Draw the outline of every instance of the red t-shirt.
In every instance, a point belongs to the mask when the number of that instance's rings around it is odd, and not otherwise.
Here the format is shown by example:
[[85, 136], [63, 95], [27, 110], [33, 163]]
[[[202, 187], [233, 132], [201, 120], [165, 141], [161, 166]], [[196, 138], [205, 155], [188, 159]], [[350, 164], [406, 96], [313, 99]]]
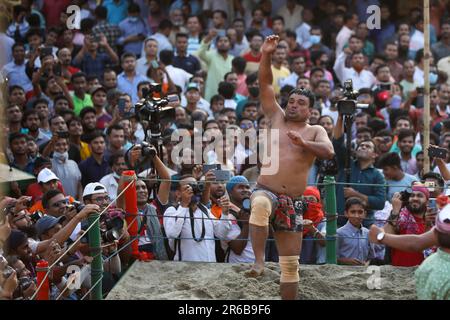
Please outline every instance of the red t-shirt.
[[57, 26], [61, 24], [60, 18], [61, 12], [65, 11], [67, 7], [71, 4], [71, 0], [44, 0], [42, 9], [42, 13], [44, 14], [47, 26], [48, 27]]
[[262, 55], [262, 53], [261, 53], [257, 56], [256, 57], [251, 54], [251, 52], [249, 52], [244, 55], [243, 56], [244, 59], [248, 62], [252, 62], [259, 63], [261, 59]]
[[[420, 265], [424, 260], [424, 256], [423, 252], [408, 252], [397, 250], [392, 248], [391, 251], [392, 265], [394, 266], [411, 267]], [[414, 216], [416, 223], [417, 229], [414, 234], [423, 234], [425, 231], [425, 223], [424, 219], [420, 218], [421, 217]], [[399, 234], [412, 234], [409, 229], [401, 228], [400, 227]]]
[[[35, 203], [41, 199], [43, 195], [43, 193], [39, 183], [36, 182], [28, 186], [26, 191], [26, 195], [32, 197], [32, 202]], [[60, 190], [63, 194], [64, 192], [64, 190], [61, 182], [59, 180], [58, 182], [58, 190]]]

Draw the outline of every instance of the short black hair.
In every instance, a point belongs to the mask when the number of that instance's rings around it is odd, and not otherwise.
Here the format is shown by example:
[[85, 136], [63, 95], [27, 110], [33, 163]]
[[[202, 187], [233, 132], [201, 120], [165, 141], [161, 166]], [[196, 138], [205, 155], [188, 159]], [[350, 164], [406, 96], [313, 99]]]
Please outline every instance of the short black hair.
[[210, 104], [212, 104], [218, 101], [224, 101], [225, 99], [224, 97], [218, 94], [214, 95], [213, 95], [210, 100]]
[[296, 88], [289, 93], [289, 97], [294, 94], [304, 95], [304, 96], [308, 97], [309, 101], [309, 107], [312, 108], [314, 107], [315, 101], [315, 95], [310, 90], [302, 88]]
[[105, 140], [105, 134], [99, 130], [96, 130], [91, 133], [90, 133], [86, 139], [88, 144], [90, 144], [93, 140], [98, 138], [101, 137]]
[[21, 42], [18, 42], [14, 43], [12, 47], [12, 51], [14, 51], [16, 47], [21, 47], [25, 48], [25, 45]]
[[408, 137], [412, 137], [414, 140], [415, 136], [415, 132], [411, 129], [400, 129], [398, 135], [398, 140], [399, 142]]
[[187, 38], [188, 40], [189, 36], [187, 33], [182, 32], [178, 32], [176, 35], [175, 39], [176, 37], [176, 39], [181, 38]]
[[96, 116], [96, 112], [95, 108], [91, 107], [84, 107], [80, 112], [80, 119], [83, 119], [84, 118], [86, 114], [90, 113], [94, 113]]
[[379, 70], [383, 68], [388, 68], [390, 70], [389, 66], [386, 64], [380, 64], [382, 65], [378, 65], [375, 70], [375, 75], [378, 75]]
[[27, 139], [27, 135], [23, 133], [19, 132], [16, 132], [9, 134], [8, 140], [10, 146], [11, 145], [13, 141], [18, 139], [22, 139], [22, 138], [26, 140]]
[[30, 28], [28, 32], [27, 32], [25, 37], [27, 40], [32, 36], [36, 35], [42, 38], [43, 38], [43, 36], [41, 30], [38, 28]]
[[172, 22], [168, 19], [164, 19], [159, 23], [158, 28], [159, 30], [163, 30], [172, 28], [173, 26]]
[[247, 63], [247, 62], [243, 57], [239, 56], [234, 58], [233, 57], [232, 64], [233, 68], [239, 73], [244, 73]]
[[252, 84], [256, 82], [258, 79], [258, 73], [256, 72], [249, 74], [246, 79], [245, 81], [247, 86]]
[[437, 181], [440, 188], [444, 187], [445, 183], [445, 182], [441, 174], [437, 173], [438, 172], [429, 171], [423, 175], [422, 179], [424, 182], [427, 178], [429, 179], [433, 179]]
[[97, 6], [94, 11], [94, 13], [97, 19], [104, 20], [108, 17], [107, 16], [108, 11], [106, 7], [102, 6]]
[[108, 126], [107, 131], [106, 129], [106, 134], [109, 136], [112, 132], [114, 130], [124, 130], [123, 126], [122, 126], [119, 124], [115, 124], [111, 126]]
[[281, 15], [276, 15], [278, 16], [274, 16], [272, 19], [272, 23], [278, 20], [282, 21], [283, 25], [285, 24], [285, 20], [284, 19]]
[[78, 72], [74, 73], [71, 77], [71, 82], [73, 83], [75, 79], [83, 77], [86, 79], [87, 77], [85, 73], [83, 72]]
[[119, 151], [120, 152], [113, 153], [110, 157], [108, 161], [108, 164], [111, 168], [117, 161], [117, 160], [121, 158], [121, 157], [125, 157], [124, 153]]
[[390, 152], [385, 154], [384, 154], [379, 158], [378, 162], [378, 166], [379, 168], [390, 167], [396, 167], [403, 171], [401, 165], [401, 160], [399, 155], [395, 152]]
[[212, 13], [213, 16], [216, 13], [220, 13], [223, 19], [226, 19], [224, 20], [228, 19], [228, 16], [226, 12], [222, 10], [214, 10]]
[[162, 50], [159, 55], [160, 59], [160, 60], [163, 64], [167, 66], [172, 64], [173, 63], [174, 53], [172, 50]]
[[349, 210], [349, 208], [353, 205], [358, 205], [362, 206], [366, 211], [366, 203], [361, 199], [357, 197], [349, 197], [345, 202], [345, 211]]
[[47, 105], [48, 108], [49, 104], [49, 101], [44, 98], [39, 98], [35, 100], [32, 105], [32, 108], [35, 109], [38, 104], [42, 104], [42, 103]]
[[128, 52], [126, 52], [122, 54], [121, 58], [121, 62], [122, 62], [127, 58], [131, 57], [135, 59], [136, 61], [136, 55], [134, 53]]
[[45, 209], [49, 208], [49, 203], [51, 199], [60, 194], [64, 194], [58, 189], [55, 189], [54, 191], [53, 189], [48, 191], [43, 195], [42, 200], [42, 204]]

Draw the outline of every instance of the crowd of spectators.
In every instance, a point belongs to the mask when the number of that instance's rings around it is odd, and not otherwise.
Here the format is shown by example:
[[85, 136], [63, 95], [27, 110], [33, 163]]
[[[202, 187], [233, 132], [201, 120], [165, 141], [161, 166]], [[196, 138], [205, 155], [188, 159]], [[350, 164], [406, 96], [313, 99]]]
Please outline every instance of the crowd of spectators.
[[[338, 263], [351, 265], [390, 264], [397, 266], [417, 266], [437, 248], [428, 248], [422, 252], [409, 253], [369, 242], [368, 229], [374, 224], [393, 234], [422, 234], [432, 229], [437, 211], [449, 202], [450, 157], [431, 159], [431, 171], [424, 172], [424, 21], [419, 1], [283, 0], [278, 1], [258, 0], [226, 1], [83, 0], [73, 1], [22, 0], [11, 8], [11, 18], [1, 18], [0, 44], [2, 55], [0, 62], [2, 83], [5, 87], [1, 161], [33, 176], [34, 180], [4, 182], [8, 190], [0, 205], [0, 299], [30, 299], [36, 292], [36, 262], [43, 259], [51, 263], [60, 259], [50, 275], [51, 299], [81, 299], [92, 288], [89, 277], [92, 259], [87, 237], [81, 235], [89, 226], [87, 219], [92, 213], [101, 213], [103, 276], [103, 292], [105, 296], [135, 259], [252, 263], [255, 258], [249, 238], [249, 199], [264, 160], [250, 161], [257, 153], [262, 129], [270, 129], [270, 124], [261, 112], [257, 72], [264, 38], [274, 33], [281, 38], [272, 61], [273, 85], [280, 106], [285, 107], [291, 89], [303, 87], [316, 95], [309, 123], [325, 127], [337, 155], [332, 161], [317, 160], [310, 173], [304, 197], [309, 206], [304, 218], [303, 247], [299, 263], [325, 264], [326, 220], [322, 183], [325, 175], [335, 176], [338, 219]], [[450, 146], [450, 2], [442, 0], [431, 0], [430, 142], [448, 150]], [[161, 145], [149, 146], [144, 143], [149, 122], [137, 112], [136, 105], [155, 90], [155, 97], [178, 96], [178, 102], [169, 103], [174, 112], [160, 118]], [[118, 196], [124, 189], [124, 170], [137, 170], [138, 255], [132, 250], [124, 198]], [[336, 105], [343, 96], [342, 86], [349, 78], [359, 93], [358, 102], [368, 104], [368, 108], [355, 111], [353, 127], [344, 129], [344, 120]], [[195, 159], [194, 144], [181, 148], [174, 158], [177, 143], [173, 136], [185, 131], [193, 136], [203, 129], [202, 143], [203, 159]], [[370, 4], [380, 6], [381, 29], [369, 29], [367, 8]], [[67, 271], [74, 264], [82, 270], [81, 288], [67, 289], [71, 276]], [[266, 261], [278, 261], [278, 254], [272, 238], [266, 244]], [[66, 10], [71, 3], [79, 6], [80, 25]], [[351, 153], [350, 179], [346, 185], [345, 157]], [[345, 130], [351, 130], [351, 150], [347, 150]], [[218, 173], [230, 175], [225, 181], [218, 180]], [[232, 140], [224, 133], [236, 132]]]

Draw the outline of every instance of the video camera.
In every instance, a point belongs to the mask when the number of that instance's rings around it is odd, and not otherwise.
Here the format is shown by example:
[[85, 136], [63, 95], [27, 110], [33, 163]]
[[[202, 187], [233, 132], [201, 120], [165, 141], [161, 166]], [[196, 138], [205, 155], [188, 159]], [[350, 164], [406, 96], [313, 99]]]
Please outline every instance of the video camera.
[[155, 97], [155, 93], [161, 95], [162, 89], [161, 84], [156, 83], [152, 83], [149, 88], [146, 87], [142, 88], [143, 98], [135, 106], [135, 113], [138, 118], [142, 120], [148, 120], [152, 139], [161, 137], [161, 132], [160, 121], [163, 119], [175, 119], [175, 109], [172, 107], [167, 107], [168, 104], [179, 101], [178, 96], [176, 95], [168, 95], [167, 97], [159, 98]]
[[363, 104], [357, 103], [357, 99], [359, 94], [358, 91], [354, 91], [352, 81], [353, 80], [349, 79], [344, 82], [343, 94], [345, 98], [337, 102], [337, 107], [339, 114], [346, 116], [350, 116], [356, 113], [356, 108], [362, 109], [366, 109], [370, 106], [367, 104]]

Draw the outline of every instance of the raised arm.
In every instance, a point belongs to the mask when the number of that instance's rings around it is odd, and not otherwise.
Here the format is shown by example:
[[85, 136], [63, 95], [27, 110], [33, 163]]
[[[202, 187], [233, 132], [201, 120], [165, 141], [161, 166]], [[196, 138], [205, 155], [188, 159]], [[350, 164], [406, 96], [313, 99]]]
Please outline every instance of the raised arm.
[[272, 83], [273, 83], [273, 76], [271, 67], [272, 55], [275, 51], [279, 41], [279, 37], [275, 35], [271, 35], [266, 38], [262, 47], [262, 56], [260, 62], [259, 77], [260, 95], [262, 110], [265, 116], [271, 118], [277, 113], [282, 111], [276, 100], [275, 94]]

